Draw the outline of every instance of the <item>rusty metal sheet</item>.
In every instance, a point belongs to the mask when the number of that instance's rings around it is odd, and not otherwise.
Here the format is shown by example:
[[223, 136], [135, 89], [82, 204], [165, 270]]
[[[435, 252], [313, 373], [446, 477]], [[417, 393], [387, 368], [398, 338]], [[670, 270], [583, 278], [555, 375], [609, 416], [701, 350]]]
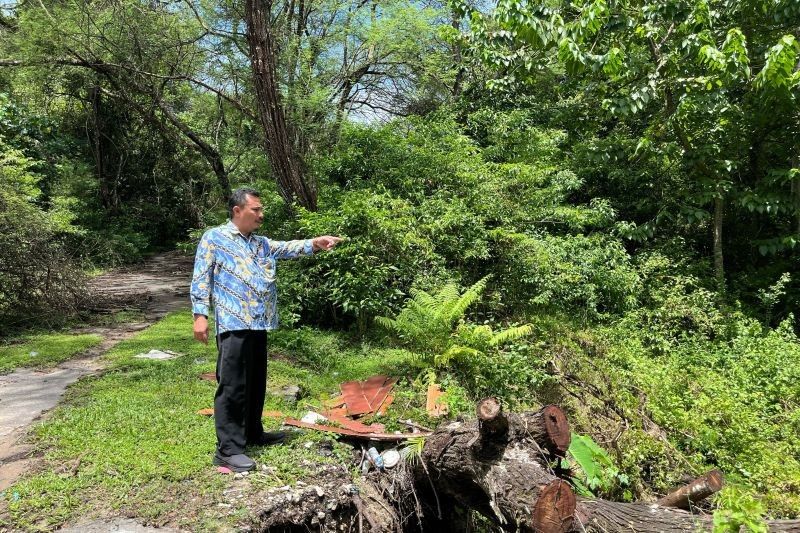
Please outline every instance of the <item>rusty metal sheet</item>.
[[340, 387], [348, 415], [355, 416], [373, 413], [377, 411], [396, 382], [396, 378], [391, 378], [381, 375], [375, 375], [363, 381], [350, 381], [342, 383]]
[[327, 419], [340, 425], [347, 429], [355, 431], [359, 433], [377, 433], [384, 432], [385, 428], [383, 424], [376, 423], [368, 425], [364, 424], [341, 415], [336, 414], [329, 411], [325, 411], [321, 414], [327, 418]]

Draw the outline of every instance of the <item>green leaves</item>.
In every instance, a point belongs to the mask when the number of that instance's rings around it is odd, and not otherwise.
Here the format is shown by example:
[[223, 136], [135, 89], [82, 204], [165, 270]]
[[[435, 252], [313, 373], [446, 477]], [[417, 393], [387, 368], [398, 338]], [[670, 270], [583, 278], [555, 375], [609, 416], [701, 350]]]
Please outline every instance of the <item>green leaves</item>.
[[478, 300], [485, 289], [488, 279], [484, 277], [461, 294], [457, 284], [452, 282], [446, 284], [433, 293], [420, 290], [412, 290], [412, 298], [406, 301], [405, 306], [395, 318], [377, 317], [376, 322], [397, 334], [406, 345], [425, 356], [425, 360], [430, 364], [434, 362], [436, 357], [444, 353], [453, 346], [451, 339], [457, 321], [463, 319], [466, 310]]
[[626, 486], [628, 482], [628, 478], [618, 470], [610, 456], [589, 436], [572, 433], [568, 454], [580, 468], [582, 474], [579, 478], [573, 478], [573, 482], [582, 494], [586, 496], [592, 496], [609, 492], [618, 485]]
[[795, 72], [800, 44], [793, 35], [785, 35], [766, 53], [764, 66], [755, 79], [755, 86], [760, 90], [786, 91], [800, 84], [800, 72]]

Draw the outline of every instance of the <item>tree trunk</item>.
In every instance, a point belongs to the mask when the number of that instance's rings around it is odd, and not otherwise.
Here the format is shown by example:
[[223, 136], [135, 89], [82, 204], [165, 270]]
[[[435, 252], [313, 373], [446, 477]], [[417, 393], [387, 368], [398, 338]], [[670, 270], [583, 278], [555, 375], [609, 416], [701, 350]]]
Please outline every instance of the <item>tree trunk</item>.
[[[662, 532], [712, 531], [712, 517], [654, 503], [622, 503], [575, 497], [567, 482], [558, 477], [564, 473], [551, 465], [552, 460], [564, 455], [569, 445], [569, 424], [560, 408], [550, 405], [534, 413], [504, 415], [496, 399], [488, 398], [478, 403], [477, 420], [452, 422], [440, 427], [426, 441], [422, 454], [422, 463], [417, 468], [416, 485], [421, 488], [430, 483], [440, 499], [477, 511], [505, 531], [566, 532], [599, 532], [617, 531]], [[684, 499], [695, 502], [717, 490], [722, 483], [721, 472], [710, 473], [711, 490], [702, 491], [690, 490], [676, 499], [681, 505]], [[770, 531], [798, 531], [798, 520], [767, 521]]]
[[118, 204], [115, 187], [109, 178], [107, 163], [108, 157], [105, 138], [105, 121], [103, 116], [104, 112], [102, 98], [102, 89], [96, 84], [90, 88], [88, 94], [91, 105], [91, 130], [89, 134], [91, 141], [92, 154], [95, 161], [95, 165], [99, 186], [101, 204], [106, 211], [113, 212], [117, 211]]
[[797, 172], [796, 176], [791, 183], [792, 190], [795, 221], [795, 233], [797, 238], [800, 239], [800, 156], [794, 156], [792, 168]]
[[724, 477], [721, 471], [715, 469], [703, 476], [659, 499], [656, 504], [666, 507], [674, 507], [688, 510], [691, 506], [721, 490], [724, 484]]
[[714, 200], [713, 227], [713, 246], [714, 270], [716, 279], [720, 288], [724, 288], [725, 279], [724, 276], [724, 266], [723, 245], [722, 241], [723, 235], [723, 229], [724, 201], [721, 190], [718, 190]]
[[548, 466], [547, 460], [565, 452], [569, 441], [569, 427], [561, 410], [554, 406], [548, 406], [538, 412], [519, 415], [504, 415], [494, 406], [495, 400], [488, 399], [478, 403], [479, 421], [453, 422], [441, 427], [427, 439], [422, 455], [426, 473], [417, 473], [420, 480], [428, 475], [437, 491], [454, 500], [464, 508], [476, 510], [506, 530], [569, 531], [575, 507], [575, 498], [568, 486], [557, 477]]
[[277, 57], [273, 33], [270, 20], [271, 0], [245, 0], [245, 15], [247, 27], [247, 37], [256, 93], [259, 118], [264, 132], [265, 146], [278, 187], [279, 192], [286, 203], [290, 205], [295, 201], [307, 209], [316, 210], [316, 189], [306, 179], [304, 166], [301, 158], [292, 147], [292, 129], [286, 118], [284, 109], [281, 103], [276, 78], [276, 65]]

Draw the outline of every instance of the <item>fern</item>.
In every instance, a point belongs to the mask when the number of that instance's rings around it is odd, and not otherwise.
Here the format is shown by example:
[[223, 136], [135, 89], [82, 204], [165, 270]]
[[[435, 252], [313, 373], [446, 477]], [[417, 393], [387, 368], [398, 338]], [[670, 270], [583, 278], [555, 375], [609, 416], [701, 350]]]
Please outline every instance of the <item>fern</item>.
[[458, 285], [452, 282], [446, 284], [433, 294], [420, 290], [412, 290], [410, 299], [406, 301], [405, 306], [395, 318], [377, 317], [376, 321], [382, 326], [396, 334], [406, 345], [425, 356], [428, 363], [433, 363], [436, 355], [442, 353], [448, 348], [454, 324], [462, 319], [467, 309], [479, 299], [488, 281], [485, 277], [461, 294]]
[[443, 353], [435, 356], [434, 359], [435, 366], [446, 367], [451, 361], [461, 359], [477, 359], [485, 354], [481, 351], [470, 347], [458, 345], [453, 345]]
[[413, 290], [404, 307], [394, 319], [386, 317], [376, 317], [377, 323], [394, 333], [411, 349], [419, 353], [426, 366], [444, 367], [457, 360], [473, 363], [486, 356], [486, 352], [531, 333], [533, 328], [529, 325], [518, 326], [495, 332], [489, 325], [477, 325], [465, 323], [464, 317], [468, 309], [478, 301], [486, 288], [488, 281], [488, 277], [480, 280], [461, 293], [457, 284], [452, 282], [446, 284], [433, 294], [420, 290]]
[[532, 333], [534, 328], [529, 324], [513, 327], [500, 331], [494, 334], [489, 342], [490, 346], [499, 346], [519, 339]]

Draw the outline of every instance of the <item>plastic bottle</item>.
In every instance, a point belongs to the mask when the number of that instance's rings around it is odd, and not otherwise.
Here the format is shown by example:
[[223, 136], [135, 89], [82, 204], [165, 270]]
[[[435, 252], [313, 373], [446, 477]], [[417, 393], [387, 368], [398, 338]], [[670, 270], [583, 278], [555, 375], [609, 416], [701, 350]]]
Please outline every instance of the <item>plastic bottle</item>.
[[367, 452], [370, 462], [374, 465], [377, 470], [384, 471], [384, 462], [382, 457], [375, 447], [370, 447]]

